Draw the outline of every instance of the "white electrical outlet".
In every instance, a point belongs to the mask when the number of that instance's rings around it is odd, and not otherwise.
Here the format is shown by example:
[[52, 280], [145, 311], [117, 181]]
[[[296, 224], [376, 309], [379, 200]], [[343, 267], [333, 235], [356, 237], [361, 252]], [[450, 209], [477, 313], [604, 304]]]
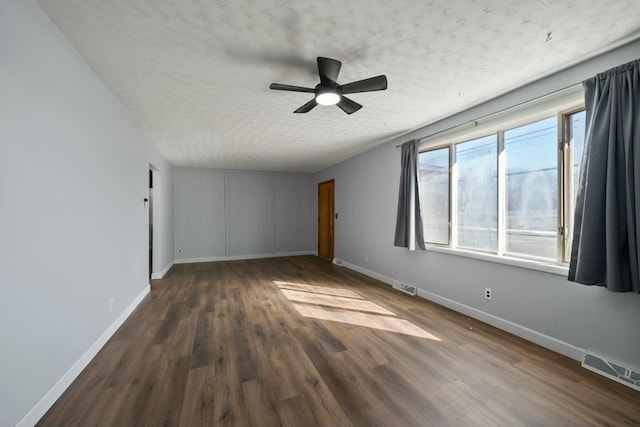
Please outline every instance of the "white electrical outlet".
[[490, 288], [485, 288], [485, 299], [490, 300], [492, 299], [492, 289]]
[[368, 262], [368, 256], [366, 253], [364, 256], [364, 261], [367, 262]]
[[113, 311], [114, 307], [114, 299], [115, 301], [114, 297], [111, 297], [109, 301], [109, 310], [110, 312]]

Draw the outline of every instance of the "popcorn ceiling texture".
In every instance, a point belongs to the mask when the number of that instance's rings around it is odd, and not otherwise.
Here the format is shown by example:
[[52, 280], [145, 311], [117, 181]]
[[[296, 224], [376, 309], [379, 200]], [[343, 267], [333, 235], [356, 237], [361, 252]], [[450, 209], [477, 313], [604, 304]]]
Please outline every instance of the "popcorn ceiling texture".
[[[315, 172], [371, 148], [397, 135], [474, 105], [583, 60], [640, 34], [640, 1], [593, 0], [588, 2], [573, 0], [459, 0], [393, 1], [317, 0], [313, 1], [251, 0], [38, 0], [40, 5], [173, 165], [235, 169]], [[315, 57], [324, 55], [344, 62], [338, 80], [341, 84], [385, 73], [390, 83], [387, 91], [349, 95], [365, 107], [349, 117], [338, 108], [319, 106], [305, 115], [292, 112], [312, 98], [312, 94], [268, 90], [271, 82], [313, 87], [318, 83]]]

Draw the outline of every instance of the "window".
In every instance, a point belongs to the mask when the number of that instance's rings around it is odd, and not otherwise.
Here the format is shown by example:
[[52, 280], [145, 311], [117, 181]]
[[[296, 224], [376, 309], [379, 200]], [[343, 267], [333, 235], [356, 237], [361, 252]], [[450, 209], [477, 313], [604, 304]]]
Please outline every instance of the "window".
[[423, 229], [425, 241], [438, 244], [449, 245], [449, 168], [450, 170], [449, 148], [446, 147], [422, 153], [419, 157], [420, 189], [421, 199], [421, 206], [423, 206]]
[[555, 260], [557, 249], [558, 200], [557, 121], [554, 117], [508, 130], [504, 132], [504, 148], [506, 172], [505, 205], [505, 253], [543, 258]]
[[496, 251], [497, 245], [497, 140], [495, 135], [485, 137], [455, 145], [455, 164], [457, 168], [457, 206], [456, 213], [457, 245], [461, 247], [491, 251]]
[[421, 202], [425, 243], [514, 258], [523, 258], [560, 264], [569, 262], [571, 229], [576, 197], [576, 188], [584, 143], [585, 111], [574, 109], [560, 114], [543, 116], [537, 115], [537, 119], [516, 122], [512, 120], [504, 127], [496, 126], [490, 134], [466, 140], [459, 136], [451, 142], [445, 142], [420, 152], [419, 159]]

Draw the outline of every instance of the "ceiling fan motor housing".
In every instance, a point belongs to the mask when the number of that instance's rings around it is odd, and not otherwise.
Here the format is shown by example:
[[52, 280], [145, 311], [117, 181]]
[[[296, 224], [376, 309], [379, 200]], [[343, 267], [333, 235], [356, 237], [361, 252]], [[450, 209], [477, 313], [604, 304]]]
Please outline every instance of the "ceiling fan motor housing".
[[315, 88], [315, 98], [318, 103], [322, 105], [334, 105], [339, 101], [342, 96], [342, 91], [339, 85], [335, 83], [326, 82], [325, 84], [319, 83]]

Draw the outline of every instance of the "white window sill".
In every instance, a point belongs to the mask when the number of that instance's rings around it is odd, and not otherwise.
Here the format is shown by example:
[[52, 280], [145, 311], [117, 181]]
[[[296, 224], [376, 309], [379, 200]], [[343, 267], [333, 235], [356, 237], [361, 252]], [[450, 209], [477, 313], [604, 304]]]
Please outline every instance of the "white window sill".
[[451, 248], [427, 244], [426, 249], [430, 251], [452, 255], [459, 256], [518, 267], [555, 274], [567, 277], [568, 273], [568, 266], [556, 264], [549, 262], [510, 257], [471, 251], [455, 248]]

